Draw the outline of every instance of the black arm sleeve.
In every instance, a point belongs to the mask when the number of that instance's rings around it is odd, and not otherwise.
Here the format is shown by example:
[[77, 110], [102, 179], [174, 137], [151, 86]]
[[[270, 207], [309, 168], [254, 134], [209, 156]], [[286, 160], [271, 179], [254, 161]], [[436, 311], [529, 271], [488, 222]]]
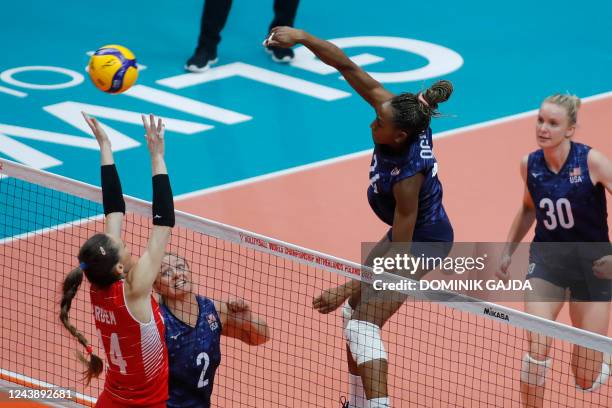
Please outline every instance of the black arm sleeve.
[[105, 165], [101, 166], [101, 178], [103, 201], [104, 214], [107, 215], [114, 212], [120, 212], [125, 214], [125, 208], [126, 208], [118, 173], [115, 164], [110, 165]]
[[153, 213], [153, 223], [154, 225], [174, 227], [175, 223], [173, 196], [170, 184], [169, 176], [166, 174], [161, 174], [153, 176], [153, 203], [152, 207]]

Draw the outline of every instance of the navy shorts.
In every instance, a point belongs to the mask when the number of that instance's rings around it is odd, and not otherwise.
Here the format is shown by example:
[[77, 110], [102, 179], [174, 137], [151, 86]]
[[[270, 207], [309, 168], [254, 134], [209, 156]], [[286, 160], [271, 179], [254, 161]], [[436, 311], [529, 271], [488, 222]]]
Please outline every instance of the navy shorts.
[[578, 243], [574, 244], [532, 243], [530, 250], [530, 261], [526, 279], [539, 278], [563, 289], [569, 289], [571, 300], [580, 301], [612, 301], [612, 280], [596, 278], [592, 270], [592, 266], [594, 261], [612, 252], [611, 248], [609, 243]]
[[[414, 256], [436, 257], [445, 258], [450, 252], [453, 246], [454, 232], [450, 222], [447, 218], [439, 221], [432, 224], [416, 227], [413, 233], [411, 252]], [[388, 241], [392, 241], [392, 228], [387, 232]]]
[[[453, 228], [448, 219], [444, 219], [431, 224], [420, 226], [414, 230], [410, 253], [415, 257], [438, 258], [446, 258], [452, 249], [454, 236]], [[402, 302], [407, 298], [406, 294], [392, 290], [376, 290], [370, 285], [362, 285], [362, 290], [361, 297], [362, 301], [368, 301], [373, 299], [382, 300], [389, 302]], [[392, 242], [392, 227], [387, 234], [387, 238]], [[431, 269], [425, 271], [427, 272]]]

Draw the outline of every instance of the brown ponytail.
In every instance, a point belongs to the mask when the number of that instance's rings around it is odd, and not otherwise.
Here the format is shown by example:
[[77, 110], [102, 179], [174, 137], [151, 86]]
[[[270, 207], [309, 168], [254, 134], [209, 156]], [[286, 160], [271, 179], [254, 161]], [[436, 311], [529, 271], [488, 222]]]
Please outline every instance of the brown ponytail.
[[[69, 312], [73, 298], [74, 298], [83, 280], [83, 272], [81, 268], [77, 267], [66, 276], [63, 283], [60, 313], [60, 320], [66, 328], [89, 352], [91, 349], [87, 340], [69, 321]], [[82, 352], [77, 351], [77, 355], [80, 361], [87, 365], [87, 370], [84, 372], [86, 383], [89, 384], [92, 378], [99, 376], [103, 369], [103, 361], [96, 355], [90, 352], [90, 360], [87, 359]]]
[[420, 94], [404, 93], [396, 96], [392, 98], [390, 103], [394, 111], [394, 119], [396, 126], [405, 131], [414, 138], [429, 127], [432, 117], [439, 117], [441, 113], [437, 112], [438, 104], [447, 101], [450, 97], [453, 91], [453, 87], [450, 81], [445, 80], [441, 80], [436, 82], [429, 88]]
[[443, 103], [449, 99], [453, 91], [453, 87], [450, 81], [444, 80], [440, 80], [435, 83], [429, 88], [423, 92], [423, 96], [432, 111], [430, 116], [438, 116], [439, 114], [436, 110], [439, 103]]

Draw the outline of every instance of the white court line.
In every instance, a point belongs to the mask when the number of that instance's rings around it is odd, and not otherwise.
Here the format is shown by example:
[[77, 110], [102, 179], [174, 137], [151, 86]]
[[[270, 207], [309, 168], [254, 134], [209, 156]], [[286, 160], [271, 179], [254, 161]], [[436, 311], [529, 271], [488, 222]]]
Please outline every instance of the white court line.
[[[320, 161], [283, 170], [249, 178], [179, 195], [174, 197], [176, 202], [192, 198], [247, 185], [275, 178], [346, 161], [371, 154], [372, 149], [365, 150]], [[532, 110], [500, 118], [439, 133], [433, 136], [436, 139], [440, 139], [479, 129], [485, 128], [525, 118], [537, 113], [537, 109]], [[26, 238], [31, 234], [39, 234], [63, 229], [76, 226], [85, 221], [94, 221], [102, 218], [102, 214], [93, 217], [85, 218], [34, 231], [21, 234], [16, 236], [0, 239], [0, 245], [20, 239]], [[587, 97], [581, 99], [583, 103], [587, 103], [596, 101], [607, 98], [612, 97], [612, 91], [603, 93]]]
[[196, 191], [179, 195], [174, 197], [175, 201], [185, 200], [197, 196], [204, 195], [241, 186], [296, 173], [345, 161], [355, 158], [371, 154], [372, 149], [365, 150], [324, 160], [283, 170], [270, 173], [241, 180], [203, 189]]
[[[220, 185], [199, 190], [175, 196], [175, 201], [185, 200], [251, 184], [301, 172], [338, 163], [360, 157], [370, 155], [373, 149], [371, 148], [365, 150], [315, 162], [245, 179]], [[538, 109], [532, 110], [512, 115], [454, 129], [438, 133], [433, 136], [435, 140], [458, 135], [467, 132], [490, 127], [505, 123], [522, 119], [536, 114]], [[596, 101], [603, 99], [612, 97], [612, 91], [602, 93], [583, 98], [581, 100], [583, 104]]]
[[103, 220], [104, 216], [103, 214], [100, 214], [93, 216], [79, 219], [61, 224], [32, 231], [27, 232], [9, 237], [0, 239], [0, 245], [6, 244], [11, 242], [29, 238], [29, 237], [38, 236], [44, 234], [60, 231], [67, 228], [76, 227], [80, 226], [82, 223], [95, 221], [99, 220]]
[[14, 96], [22, 98], [27, 96], [27, 93], [26, 93], [9, 88], [2, 86], [0, 86], [0, 92], [1, 92]]

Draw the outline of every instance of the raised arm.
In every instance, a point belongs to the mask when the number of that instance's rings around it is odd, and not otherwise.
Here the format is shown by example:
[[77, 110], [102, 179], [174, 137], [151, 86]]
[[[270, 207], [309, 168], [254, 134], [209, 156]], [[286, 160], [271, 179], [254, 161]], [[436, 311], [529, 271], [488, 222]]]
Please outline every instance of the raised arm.
[[100, 147], [101, 161], [101, 182], [103, 197], [103, 205], [105, 216], [105, 232], [120, 240], [121, 238], [122, 223], [125, 211], [125, 205], [120, 181], [113, 157], [111, 142], [97, 119], [82, 112], [83, 117], [93, 133]]
[[271, 32], [270, 36], [266, 41], [264, 45], [284, 47], [290, 47], [298, 43], [304, 45], [316, 55], [322, 62], [333, 67], [338, 70], [351, 86], [356, 91], [371, 105], [375, 107], [395, 96], [383, 87], [383, 86], [360, 67], [350, 60], [342, 50], [330, 42], [320, 39], [302, 30], [296, 29], [289, 27], [274, 27]]
[[[126, 294], [128, 298], [137, 309], [139, 300], [147, 301], [151, 293], [152, 286], [159, 272], [166, 247], [170, 238], [171, 230], [174, 225], [174, 211], [173, 198], [164, 158], [164, 126], [160, 118], [156, 125], [154, 116], [150, 115], [149, 121], [143, 116], [143, 121], [146, 132], [147, 143], [151, 158], [153, 177], [153, 225], [147, 247], [136, 265], [126, 278]], [[131, 304], [129, 309], [134, 312]], [[140, 305], [144, 307], [145, 303]]]

